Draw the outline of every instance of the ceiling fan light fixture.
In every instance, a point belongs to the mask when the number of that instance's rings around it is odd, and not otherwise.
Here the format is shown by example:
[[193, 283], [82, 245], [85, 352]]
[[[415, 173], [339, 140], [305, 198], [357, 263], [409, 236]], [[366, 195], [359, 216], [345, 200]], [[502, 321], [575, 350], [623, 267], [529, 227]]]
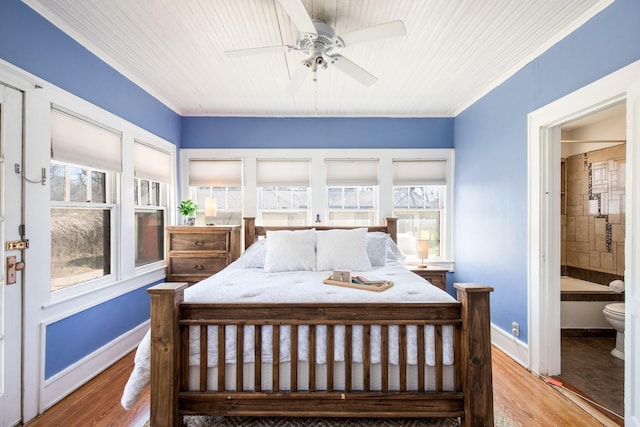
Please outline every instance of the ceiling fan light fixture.
[[[333, 51], [339, 49], [357, 44], [406, 35], [406, 30], [402, 21], [393, 21], [348, 32], [340, 36], [336, 36], [334, 29], [323, 20], [319, 19], [311, 19], [301, 0], [278, 0], [289, 16], [299, 32], [295, 46], [271, 46], [231, 51], [226, 52], [228, 56], [242, 56], [251, 54], [298, 51], [306, 53], [307, 58], [300, 62], [300, 65], [294, 74], [300, 74], [299, 69], [309, 69], [315, 74], [318, 69], [326, 69], [329, 64], [365, 86], [369, 86], [376, 82], [377, 78], [347, 58]], [[292, 87], [296, 88], [300, 86], [305, 79], [298, 76], [292, 76]]]

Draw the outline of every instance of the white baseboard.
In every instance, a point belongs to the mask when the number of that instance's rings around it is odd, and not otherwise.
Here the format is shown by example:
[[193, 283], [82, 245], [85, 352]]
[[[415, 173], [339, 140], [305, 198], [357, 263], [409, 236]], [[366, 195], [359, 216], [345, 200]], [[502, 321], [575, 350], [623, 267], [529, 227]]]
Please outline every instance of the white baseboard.
[[529, 346], [512, 335], [503, 330], [492, 323], [491, 326], [491, 338], [492, 344], [525, 368], [530, 369], [529, 350]]
[[124, 334], [45, 381], [41, 395], [39, 413], [43, 412], [97, 375], [137, 347], [150, 326], [150, 321], [146, 321], [135, 328]]

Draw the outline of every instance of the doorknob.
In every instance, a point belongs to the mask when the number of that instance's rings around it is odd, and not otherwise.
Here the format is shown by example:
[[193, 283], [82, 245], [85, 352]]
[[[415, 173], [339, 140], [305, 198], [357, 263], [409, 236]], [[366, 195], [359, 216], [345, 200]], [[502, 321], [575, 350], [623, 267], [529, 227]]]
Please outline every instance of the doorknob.
[[19, 271], [24, 270], [26, 264], [22, 261], [18, 262], [16, 256], [8, 256], [6, 259], [6, 277], [7, 285], [16, 284], [16, 272]]

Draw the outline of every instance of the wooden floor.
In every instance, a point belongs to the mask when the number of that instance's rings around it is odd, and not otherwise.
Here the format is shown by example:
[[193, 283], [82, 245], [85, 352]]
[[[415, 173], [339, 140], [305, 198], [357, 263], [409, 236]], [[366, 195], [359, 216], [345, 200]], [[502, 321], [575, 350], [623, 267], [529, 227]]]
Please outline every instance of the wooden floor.
[[[597, 420], [579, 407], [552, 386], [530, 373], [503, 353], [493, 348], [494, 405], [505, 413], [516, 426], [594, 426], [611, 425]], [[128, 355], [114, 365], [37, 418], [26, 424], [30, 427], [45, 426], [49, 427], [58, 426], [70, 427], [77, 426], [107, 426], [138, 427], [144, 425], [149, 415], [149, 394], [148, 389], [132, 410], [126, 412], [120, 405], [121, 393], [133, 366], [133, 353]]]

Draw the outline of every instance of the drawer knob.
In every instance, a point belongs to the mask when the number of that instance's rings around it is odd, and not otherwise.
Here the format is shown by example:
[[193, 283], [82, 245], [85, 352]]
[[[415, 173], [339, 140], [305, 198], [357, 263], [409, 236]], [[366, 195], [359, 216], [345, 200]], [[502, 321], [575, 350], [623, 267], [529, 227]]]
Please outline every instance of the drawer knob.
[[194, 269], [198, 271], [204, 270], [204, 266], [200, 264], [201, 265], [196, 265], [195, 264]]
[[193, 243], [197, 246], [204, 246], [205, 244], [205, 242], [201, 240], [198, 240]]

